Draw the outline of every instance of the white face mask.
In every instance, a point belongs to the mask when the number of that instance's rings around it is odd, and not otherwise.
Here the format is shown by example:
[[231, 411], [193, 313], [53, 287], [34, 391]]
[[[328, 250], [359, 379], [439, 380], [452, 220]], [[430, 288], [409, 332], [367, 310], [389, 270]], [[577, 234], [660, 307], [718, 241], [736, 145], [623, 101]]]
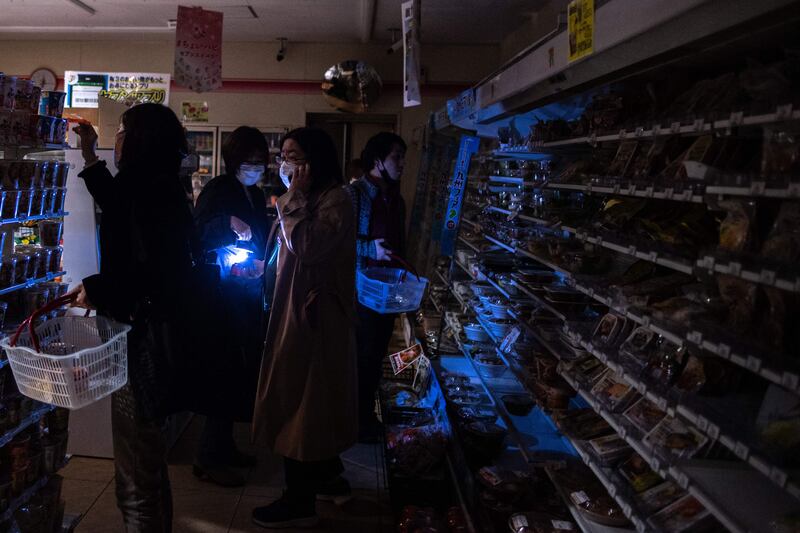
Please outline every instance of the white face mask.
[[252, 186], [258, 183], [263, 178], [265, 171], [265, 166], [261, 165], [241, 164], [237, 172], [237, 178], [244, 186]]
[[292, 175], [296, 168], [296, 164], [290, 163], [284, 160], [281, 164], [279, 171], [280, 178], [287, 189], [290, 187], [291, 179]]

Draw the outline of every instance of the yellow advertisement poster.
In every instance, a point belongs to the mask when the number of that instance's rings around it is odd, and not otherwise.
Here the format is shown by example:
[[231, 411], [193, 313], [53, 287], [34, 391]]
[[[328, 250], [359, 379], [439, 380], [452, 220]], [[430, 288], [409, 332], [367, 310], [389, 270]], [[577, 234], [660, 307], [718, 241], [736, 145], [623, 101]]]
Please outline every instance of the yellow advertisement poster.
[[571, 62], [589, 55], [593, 52], [594, 28], [594, 0], [572, 0], [568, 6], [568, 27], [569, 49], [569, 61]]

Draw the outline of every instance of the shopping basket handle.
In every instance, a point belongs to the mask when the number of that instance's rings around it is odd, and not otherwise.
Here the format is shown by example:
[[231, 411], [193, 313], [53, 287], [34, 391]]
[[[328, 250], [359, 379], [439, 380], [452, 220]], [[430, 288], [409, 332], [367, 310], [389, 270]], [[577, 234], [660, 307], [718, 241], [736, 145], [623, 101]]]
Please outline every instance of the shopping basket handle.
[[42, 315], [50, 312], [64, 305], [74, 302], [77, 298], [77, 293], [73, 294], [69, 294], [56, 298], [44, 306], [34, 312], [20, 324], [9, 344], [12, 347], [16, 346], [19, 337], [27, 326], [30, 333], [33, 346], [36, 352], [40, 352], [40, 345], [38, 337], [35, 332], [34, 324], [37, 318]]
[[[388, 256], [394, 261], [395, 261], [404, 267], [407, 272], [410, 271], [417, 279], [419, 282], [420, 277], [416, 269], [409, 263], [404, 259], [398, 255], [389, 253]], [[406, 273], [404, 272], [401, 277], [401, 281], [404, 281]]]

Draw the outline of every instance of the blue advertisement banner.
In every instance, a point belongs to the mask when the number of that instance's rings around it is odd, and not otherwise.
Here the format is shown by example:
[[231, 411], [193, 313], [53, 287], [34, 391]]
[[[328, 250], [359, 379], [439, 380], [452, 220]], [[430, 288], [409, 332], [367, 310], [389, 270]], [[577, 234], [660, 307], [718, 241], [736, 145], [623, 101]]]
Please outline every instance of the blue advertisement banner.
[[461, 139], [457, 159], [449, 186], [449, 199], [445, 211], [441, 243], [441, 255], [452, 256], [455, 246], [455, 241], [469, 168], [472, 155], [478, 151], [480, 141], [478, 137], [463, 135]]

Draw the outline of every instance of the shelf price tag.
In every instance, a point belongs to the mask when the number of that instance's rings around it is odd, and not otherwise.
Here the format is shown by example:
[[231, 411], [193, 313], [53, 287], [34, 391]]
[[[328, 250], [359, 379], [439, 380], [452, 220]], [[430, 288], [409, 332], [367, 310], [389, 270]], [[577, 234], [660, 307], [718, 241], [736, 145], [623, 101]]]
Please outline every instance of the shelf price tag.
[[742, 460], [746, 460], [749, 454], [749, 450], [748, 446], [741, 442], [737, 442], [734, 448], [734, 454]]
[[687, 334], [687, 340], [692, 343], [698, 345], [702, 344], [703, 336], [701, 332], [699, 331], [692, 331]]
[[742, 267], [741, 263], [735, 262], [730, 262], [728, 265], [729, 273], [734, 276], [740, 276], [741, 274]]
[[717, 355], [725, 359], [729, 359], [730, 357], [730, 346], [727, 346], [729, 345], [723, 343], [719, 343], [717, 349]]
[[679, 486], [685, 490], [687, 490], [689, 485], [689, 481], [688, 477], [685, 473], [681, 472], [677, 472], [676, 481], [678, 482]]
[[791, 183], [787, 186], [786, 191], [786, 196], [791, 197], [800, 197], [800, 183]]
[[664, 197], [667, 199], [672, 199], [674, 195], [674, 188], [670, 187], [668, 188], [666, 188], [664, 192]]
[[708, 428], [708, 420], [703, 416], [698, 414], [696, 422], [696, 426], [703, 432], [707, 432]]
[[762, 269], [760, 273], [759, 278], [762, 283], [770, 285], [774, 285], [777, 272], [765, 269]]
[[503, 340], [500, 346], [500, 349], [504, 354], [508, 354], [519, 337], [521, 333], [520, 326], [514, 326], [509, 332]]
[[770, 472], [769, 476], [772, 480], [774, 482], [779, 486], [784, 487], [788, 479], [788, 475], [783, 471], [776, 467], [773, 467]]
[[746, 367], [753, 372], [758, 372], [761, 367], [761, 359], [751, 355], [747, 357]]
[[584, 491], [577, 491], [570, 494], [570, 497], [574, 504], [578, 506], [582, 505], [590, 501], [590, 499]]
[[620, 140], [624, 140], [627, 136], [627, 132], [625, 129], [621, 129], [619, 133], [619, 138]]
[[732, 112], [729, 119], [729, 127], [737, 126], [742, 124], [744, 115], [743, 111], [738, 111], [736, 112]]
[[650, 458], [648, 462], [650, 466], [653, 471], [658, 472], [660, 469], [660, 463], [657, 457], [654, 456]]
[[663, 397], [659, 397], [656, 403], [657, 403], [658, 408], [662, 411], [666, 412], [668, 408], [667, 400]]
[[762, 181], [753, 181], [750, 185], [750, 193], [753, 195], [763, 195], [765, 191], [766, 187], [766, 183]]
[[718, 426], [710, 422], [709, 421], [707, 431], [706, 431], [708, 435], [711, 439], [716, 440], [719, 438], [720, 430]]
[[704, 120], [703, 118], [699, 118], [694, 120], [693, 127], [695, 132], [699, 132], [703, 130], [704, 124]]
[[641, 137], [644, 135], [644, 131], [645, 131], [643, 127], [640, 126], [635, 129], [635, 136], [637, 137]]
[[779, 120], [786, 120], [790, 118], [792, 114], [793, 108], [792, 104], [781, 105], [777, 106], [776, 111], [776, 118]]
[[670, 128], [670, 132], [674, 134], [680, 133], [681, 123], [676, 121], [677, 122], [672, 122]]
[[795, 390], [798, 388], [798, 384], [800, 384], [800, 377], [796, 374], [789, 372], [784, 372], [781, 381], [784, 386], [791, 390]]
[[652, 132], [653, 136], [657, 136], [660, 135], [661, 131], [661, 127], [660, 124], [654, 124], [652, 128]]

